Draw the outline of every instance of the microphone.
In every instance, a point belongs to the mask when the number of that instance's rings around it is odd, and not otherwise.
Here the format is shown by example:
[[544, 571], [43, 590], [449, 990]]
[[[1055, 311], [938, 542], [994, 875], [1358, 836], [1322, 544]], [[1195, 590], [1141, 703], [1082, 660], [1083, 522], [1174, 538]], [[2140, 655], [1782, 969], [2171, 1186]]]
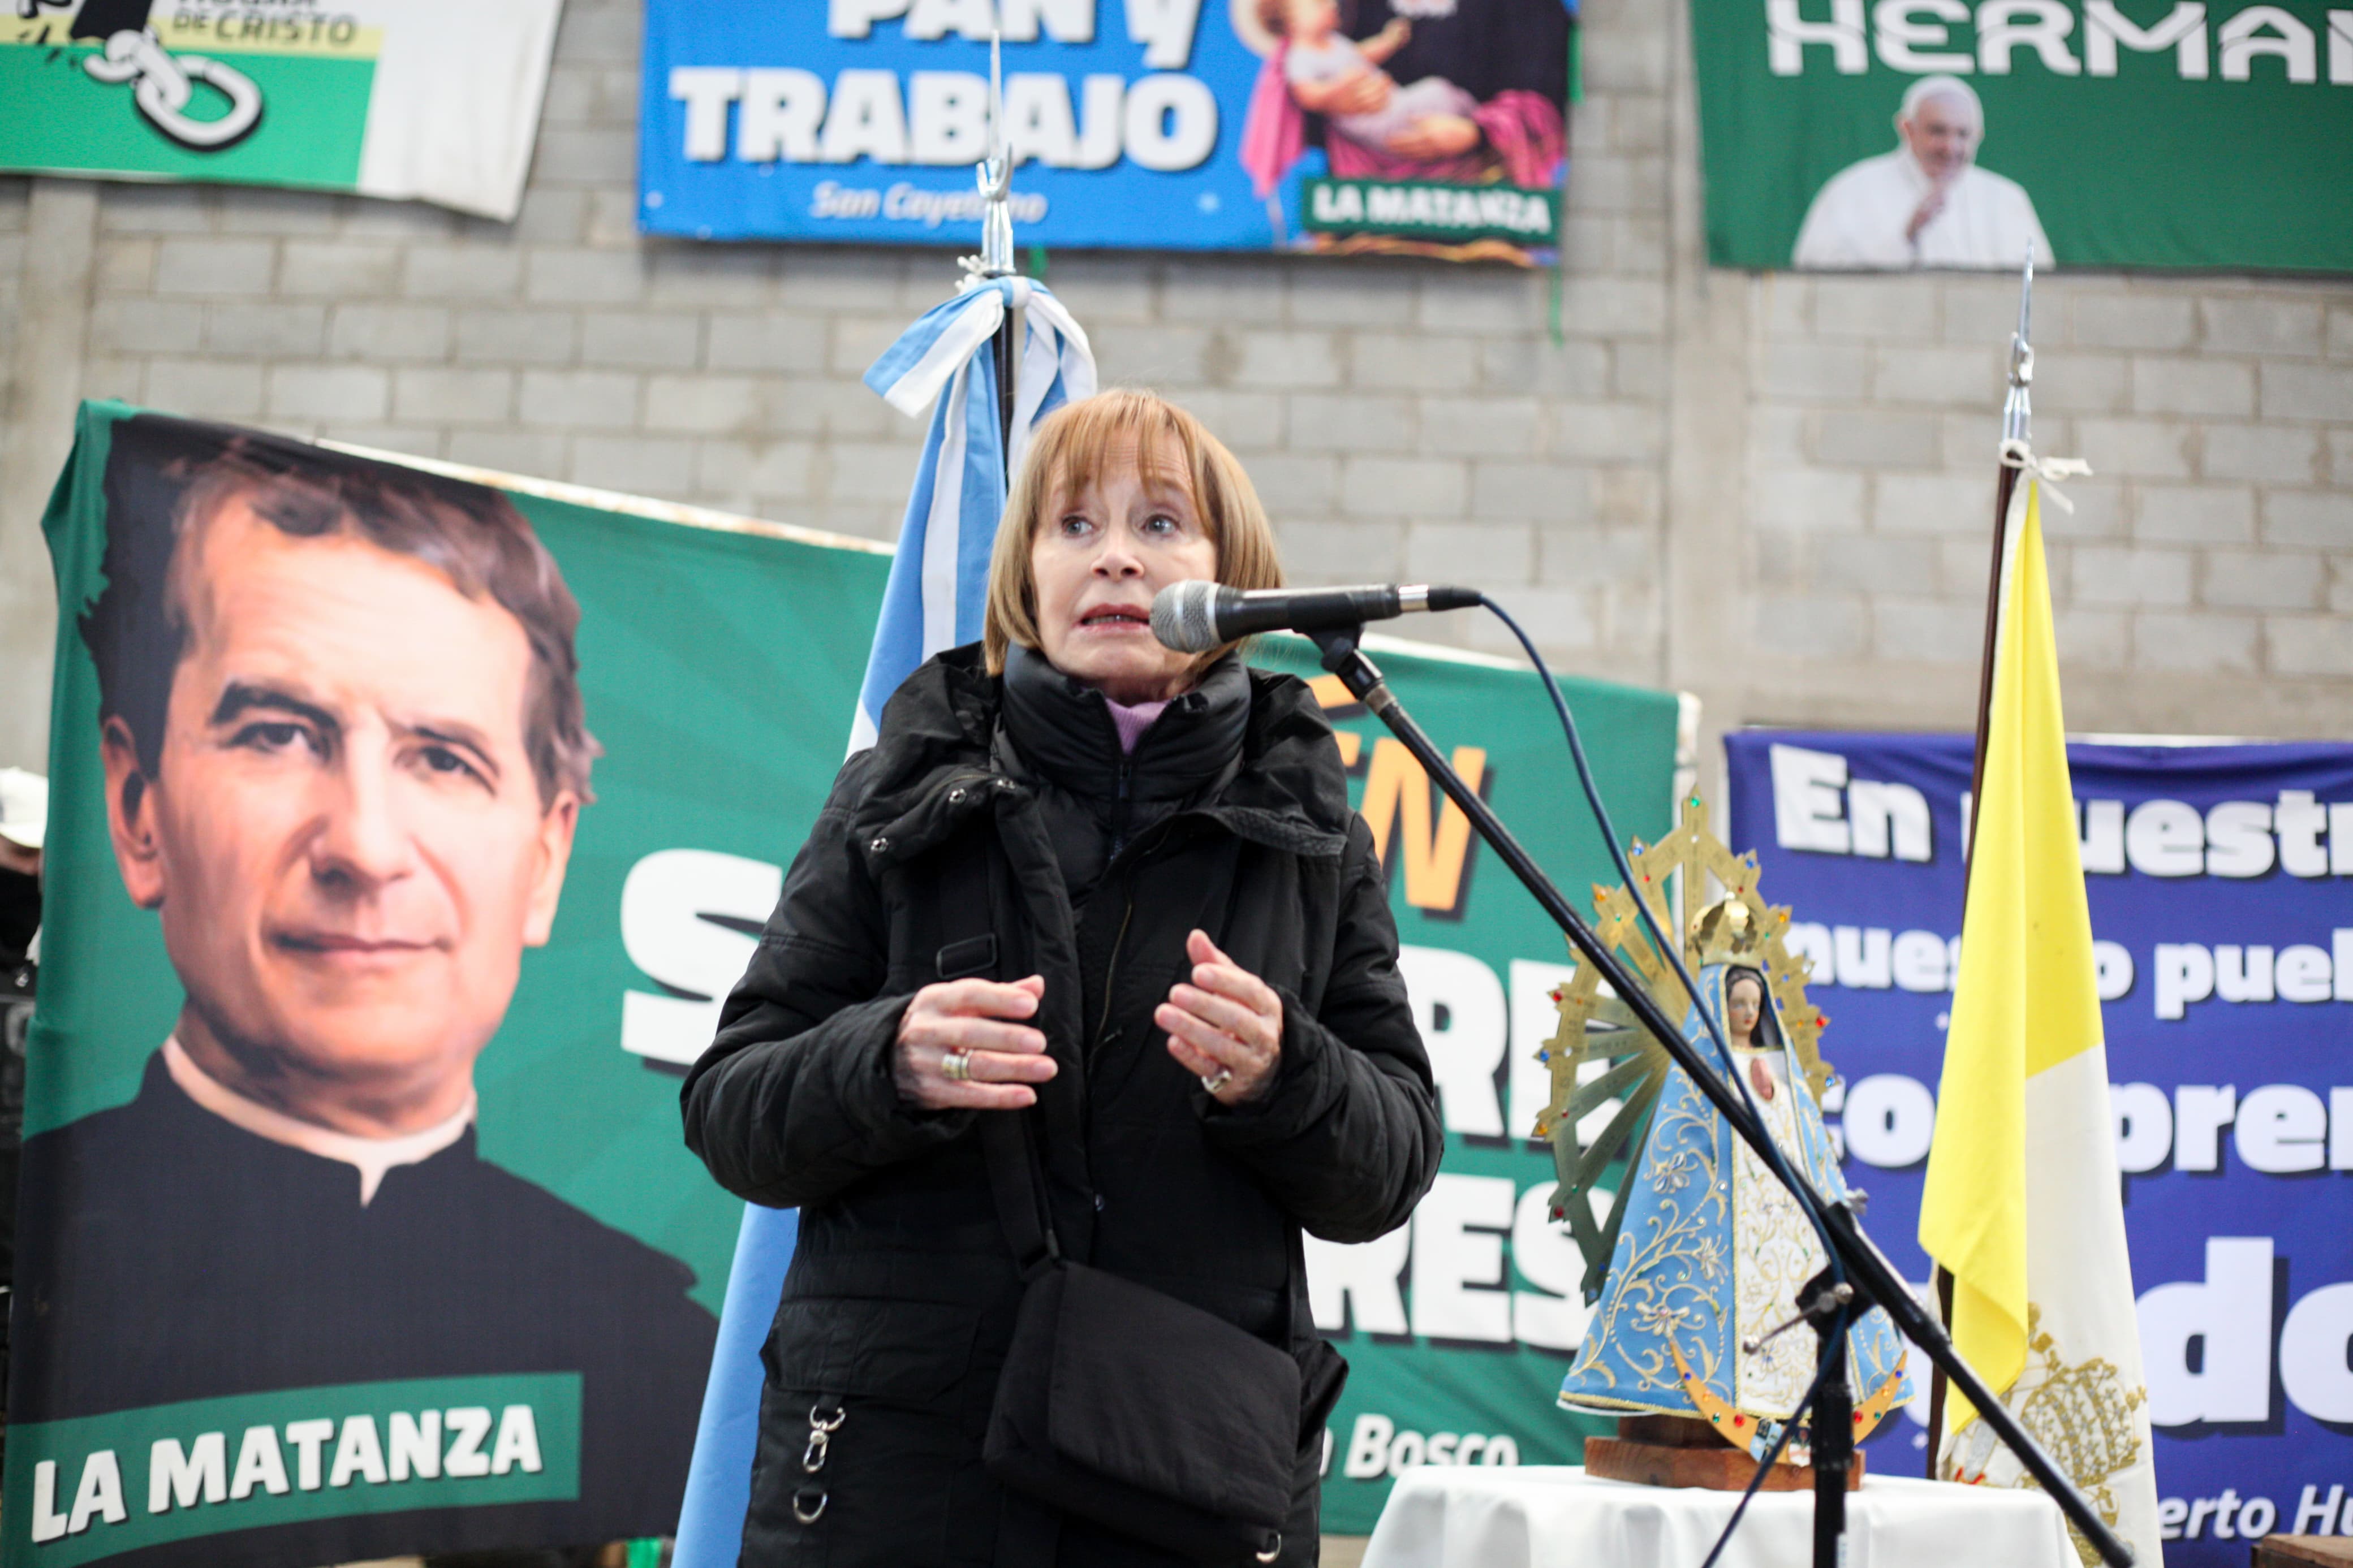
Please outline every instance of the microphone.
[[1256, 633], [1283, 629], [1305, 632], [1356, 625], [1410, 613], [1477, 607], [1480, 593], [1469, 587], [1387, 584], [1296, 590], [1240, 590], [1197, 579], [1173, 584], [1157, 594], [1151, 607], [1151, 627], [1157, 640], [1175, 651], [1203, 653]]

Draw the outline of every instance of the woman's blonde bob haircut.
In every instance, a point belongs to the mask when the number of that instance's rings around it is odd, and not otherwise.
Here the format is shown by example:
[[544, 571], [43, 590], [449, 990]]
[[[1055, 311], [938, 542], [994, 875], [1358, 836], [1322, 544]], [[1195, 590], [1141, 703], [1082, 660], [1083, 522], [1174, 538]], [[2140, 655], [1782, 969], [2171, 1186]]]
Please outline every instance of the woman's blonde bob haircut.
[[[1140, 465], [1175, 468], [1187, 477], [1195, 509], [1202, 519], [1217, 554], [1217, 582], [1244, 590], [1280, 587], [1283, 580], [1272, 531], [1250, 479], [1233, 455], [1192, 416], [1148, 391], [1113, 390], [1061, 407], [1037, 426], [1011, 489], [990, 561], [983, 646], [989, 674], [1001, 674], [1009, 645], [1039, 648], [1032, 556], [1037, 533], [1051, 510], [1098, 482], [1116, 455], [1131, 454]], [[1221, 647], [1201, 660], [1202, 668], [1227, 650]]]

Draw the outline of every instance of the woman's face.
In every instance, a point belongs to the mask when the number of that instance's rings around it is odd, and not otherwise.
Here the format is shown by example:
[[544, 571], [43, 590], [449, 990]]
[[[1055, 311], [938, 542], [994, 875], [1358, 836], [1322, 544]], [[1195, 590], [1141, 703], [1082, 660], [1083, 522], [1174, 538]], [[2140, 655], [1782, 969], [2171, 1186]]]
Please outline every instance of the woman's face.
[[1752, 1037], [1761, 1012], [1761, 989], [1754, 978], [1743, 976], [1735, 980], [1728, 990], [1726, 1006], [1731, 1032], [1735, 1039], [1745, 1042]]
[[1194, 657], [1166, 648], [1152, 634], [1148, 617], [1154, 595], [1173, 583], [1216, 579], [1217, 552], [1183, 468], [1158, 457], [1142, 463], [1132, 442], [1111, 451], [1095, 483], [1081, 491], [1061, 493], [1036, 530], [1031, 560], [1040, 652], [1060, 670], [1101, 690], [1113, 700], [1130, 704], [1175, 697], [1191, 685]]

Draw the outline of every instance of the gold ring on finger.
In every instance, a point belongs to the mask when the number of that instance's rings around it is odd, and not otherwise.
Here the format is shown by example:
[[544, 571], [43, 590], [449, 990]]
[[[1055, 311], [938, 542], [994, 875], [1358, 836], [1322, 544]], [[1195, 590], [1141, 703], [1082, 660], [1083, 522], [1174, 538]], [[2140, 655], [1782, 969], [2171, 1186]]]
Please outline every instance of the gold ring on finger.
[[971, 1076], [970, 1052], [963, 1048], [955, 1048], [946, 1051], [942, 1062], [942, 1071], [944, 1078], [953, 1082], [968, 1082]]

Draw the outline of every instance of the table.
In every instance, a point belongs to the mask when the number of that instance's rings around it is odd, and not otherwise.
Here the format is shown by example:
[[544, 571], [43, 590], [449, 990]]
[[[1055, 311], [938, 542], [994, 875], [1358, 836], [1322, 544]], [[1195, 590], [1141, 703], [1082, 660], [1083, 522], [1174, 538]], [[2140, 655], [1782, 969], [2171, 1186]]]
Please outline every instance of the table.
[[[1698, 1568], [1737, 1501], [1738, 1493], [1647, 1487], [1588, 1478], [1578, 1467], [1423, 1467], [1409, 1469], [1398, 1479], [1363, 1558], [1363, 1568]], [[1872, 1476], [1849, 1499], [1847, 1568], [1938, 1568], [2000, 1563], [2004, 1568], [2082, 1568], [2061, 1512], [2045, 1495]], [[1719, 1568], [1806, 1568], [1811, 1560], [1811, 1493], [1767, 1493], [1754, 1499]]]

